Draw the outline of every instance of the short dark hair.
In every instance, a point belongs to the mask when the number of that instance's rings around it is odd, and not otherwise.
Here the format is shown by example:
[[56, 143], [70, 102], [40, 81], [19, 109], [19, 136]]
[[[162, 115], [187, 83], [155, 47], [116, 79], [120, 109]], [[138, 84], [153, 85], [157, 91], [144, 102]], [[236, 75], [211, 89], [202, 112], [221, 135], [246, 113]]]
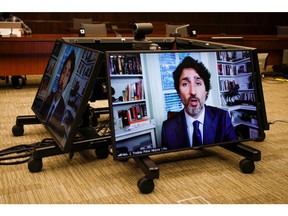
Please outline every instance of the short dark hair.
[[70, 59], [71, 63], [71, 72], [69, 76], [68, 82], [69, 84], [70, 79], [75, 68], [75, 64], [76, 58], [74, 50], [72, 51], [71, 52], [65, 60], [64, 65], [63, 63], [63, 68], [62, 67], [61, 73], [61, 75], [64, 67]]
[[210, 79], [211, 75], [207, 68], [206, 68], [202, 62], [198, 62], [198, 60], [196, 60], [189, 56], [188, 56], [183, 59], [183, 60], [177, 67], [173, 73], [174, 85], [174, 86], [178, 94], [179, 92], [179, 80], [183, 69], [187, 68], [191, 68], [195, 69], [199, 76], [203, 79], [205, 86], [206, 91], [209, 92], [211, 88], [211, 86]]

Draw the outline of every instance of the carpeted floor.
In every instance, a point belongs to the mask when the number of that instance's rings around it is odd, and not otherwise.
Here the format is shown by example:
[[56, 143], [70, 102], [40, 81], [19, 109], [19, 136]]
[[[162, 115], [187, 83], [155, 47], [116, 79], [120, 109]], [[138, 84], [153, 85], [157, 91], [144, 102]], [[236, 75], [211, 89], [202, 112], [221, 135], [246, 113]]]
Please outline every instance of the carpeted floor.
[[[189, 151], [153, 156], [153, 160], [157, 163], [160, 169], [160, 178], [154, 180], [155, 188], [151, 194], [141, 194], [137, 186], [137, 182], [144, 174], [132, 159], [125, 162], [114, 161], [112, 156], [102, 160], [96, 158], [94, 151], [90, 150], [75, 153], [74, 157], [70, 160], [68, 154], [63, 154], [56, 156], [44, 158], [42, 171], [37, 173], [30, 173], [27, 167], [27, 163], [16, 165], [0, 165], [0, 203], [5, 204], [111, 204], [198, 204], [202, 203], [223, 204], [288, 204], [288, 129], [287, 125], [288, 117], [287, 107], [288, 103], [288, 83], [264, 79], [263, 86], [268, 119], [271, 123], [270, 130], [266, 132], [266, 139], [262, 142], [251, 142], [247, 144], [260, 150], [262, 154], [261, 161], [255, 162], [256, 168], [253, 174], [243, 174], [239, 168], [239, 161], [243, 158], [218, 146], [199, 151]], [[1, 103], [0, 124], [0, 149], [5, 149], [13, 146], [38, 142], [50, 136], [42, 125], [28, 125], [24, 127], [24, 135], [20, 137], [13, 137], [11, 130], [15, 123], [17, 116], [33, 114], [31, 107], [41, 76], [28, 76], [27, 85], [19, 90], [14, 89], [3, 81], [0, 81], [0, 97]]]

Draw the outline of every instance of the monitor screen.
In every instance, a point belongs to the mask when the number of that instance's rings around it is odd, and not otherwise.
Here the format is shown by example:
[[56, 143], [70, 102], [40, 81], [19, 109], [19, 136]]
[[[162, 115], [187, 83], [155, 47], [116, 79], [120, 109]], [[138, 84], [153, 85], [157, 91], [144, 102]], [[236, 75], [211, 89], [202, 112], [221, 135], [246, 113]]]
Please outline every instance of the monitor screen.
[[262, 103], [262, 89], [258, 82], [261, 82], [257, 56], [254, 49], [243, 48], [226, 50], [220, 49], [206, 49], [159, 51], [120, 51], [106, 52], [107, 73], [109, 86], [108, 90], [110, 107], [112, 140], [114, 159], [120, 159], [145, 156], [155, 154], [233, 143], [251, 140], [261, 139], [264, 133], [262, 113], [264, 109], [264, 103]]
[[91, 94], [95, 84], [100, 67], [103, 62], [104, 53], [85, 47], [57, 40], [55, 44], [39, 87], [32, 106], [32, 109], [38, 118], [52, 135], [56, 142], [64, 152], [69, 151], [72, 146], [77, 130], [79, 123], [86, 108]]

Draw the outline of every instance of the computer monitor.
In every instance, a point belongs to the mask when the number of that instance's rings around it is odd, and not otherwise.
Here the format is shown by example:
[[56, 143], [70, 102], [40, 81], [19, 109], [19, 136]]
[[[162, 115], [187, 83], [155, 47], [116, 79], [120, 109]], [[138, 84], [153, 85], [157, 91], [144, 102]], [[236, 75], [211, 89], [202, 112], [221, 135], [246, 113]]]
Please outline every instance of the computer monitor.
[[96, 82], [100, 67], [103, 63], [104, 53], [85, 47], [80, 46], [76, 44], [72, 44], [58, 40], [56, 41], [36, 95], [32, 107], [33, 112], [45, 127], [51, 134], [63, 152], [70, 152], [80, 121], [89, 101], [93, 89]]
[[[110, 108], [113, 157], [120, 160], [135, 157], [139, 157], [190, 149], [237, 143], [246, 141], [263, 139], [266, 120], [263, 113], [265, 109], [257, 56], [255, 48], [243, 48], [225, 49], [208, 49], [140, 51], [106, 51], [106, 61], [107, 67], [109, 104]], [[192, 123], [197, 118], [200, 122], [200, 141], [193, 141], [193, 131], [196, 126], [191, 126], [188, 122]], [[189, 68], [180, 75], [176, 75], [186, 67]], [[199, 92], [194, 90], [199, 86]], [[205, 106], [205, 111], [201, 108]]]

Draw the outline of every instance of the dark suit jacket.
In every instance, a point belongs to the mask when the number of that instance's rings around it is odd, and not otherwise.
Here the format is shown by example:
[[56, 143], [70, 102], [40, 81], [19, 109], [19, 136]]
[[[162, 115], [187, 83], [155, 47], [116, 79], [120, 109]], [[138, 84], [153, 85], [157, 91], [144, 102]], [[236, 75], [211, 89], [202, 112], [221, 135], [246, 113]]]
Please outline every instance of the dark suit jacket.
[[[61, 125], [61, 123], [66, 107], [65, 103], [63, 98], [61, 96], [60, 100], [55, 108], [53, 115], [50, 121], [51, 122], [46, 122], [47, 125], [55, 132], [56, 132], [56, 135], [63, 137], [65, 132], [65, 129], [63, 125]], [[41, 113], [43, 119], [46, 119], [52, 103], [52, 101], [55, 95], [55, 93], [51, 93], [46, 99], [42, 106], [40, 113]]]
[[[205, 105], [205, 113], [203, 129], [203, 145], [215, 144], [228, 141], [233, 141], [238, 140], [228, 112], [218, 108]], [[183, 110], [173, 117], [163, 122], [162, 129], [162, 147], [166, 147], [169, 149], [173, 149], [186, 148], [190, 147], [189, 140], [187, 132], [185, 114], [184, 108]]]

